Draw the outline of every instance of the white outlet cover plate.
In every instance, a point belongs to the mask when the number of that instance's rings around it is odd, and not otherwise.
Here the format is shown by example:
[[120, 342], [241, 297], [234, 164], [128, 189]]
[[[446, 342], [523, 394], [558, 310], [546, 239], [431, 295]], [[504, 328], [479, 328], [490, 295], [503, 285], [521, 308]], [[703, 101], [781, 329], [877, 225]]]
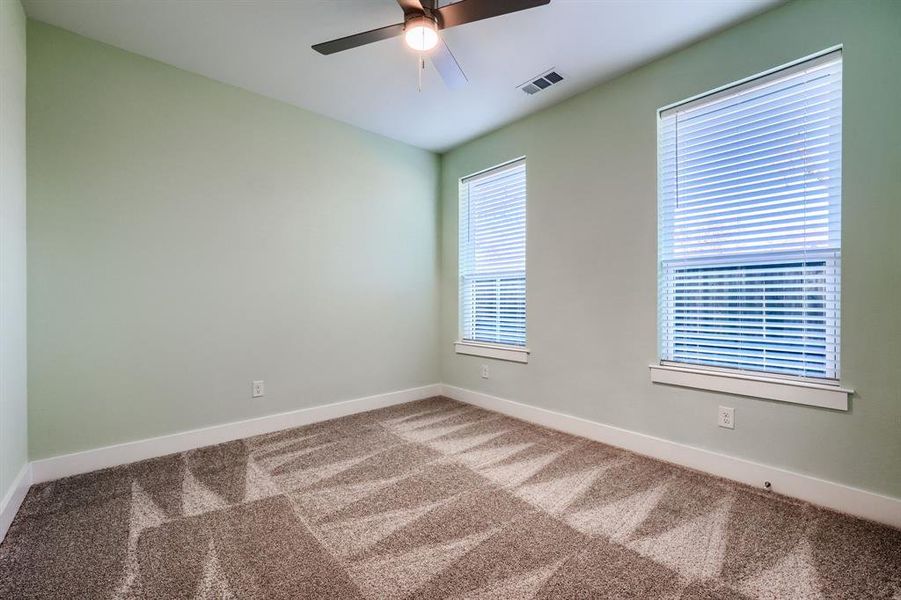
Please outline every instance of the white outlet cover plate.
[[718, 409], [718, 426], [723, 428], [734, 429], [735, 424], [734, 417], [734, 408], [720, 406]]
[[260, 380], [252, 381], [252, 397], [256, 398], [264, 396], [264, 381]]

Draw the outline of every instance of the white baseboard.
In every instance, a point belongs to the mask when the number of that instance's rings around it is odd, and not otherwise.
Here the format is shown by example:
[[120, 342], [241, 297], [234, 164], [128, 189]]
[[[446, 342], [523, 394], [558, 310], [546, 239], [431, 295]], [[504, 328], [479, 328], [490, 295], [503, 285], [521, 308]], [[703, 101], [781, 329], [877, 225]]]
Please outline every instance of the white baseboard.
[[0, 543], [4, 539], [7, 532], [32, 483], [32, 472], [30, 463], [26, 463], [21, 469], [5, 495], [0, 502]]
[[221, 443], [295, 427], [357, 413], [440, 395], [441, 389], [440, 383], [339, 402], [177, 433], [33, 461], [31, 465], [32, 483], [39, 483], [105, 468]]
[[782, 469], [549, 410], [446, 384], [435, 384], [293, 411], [38, 460], [24, 467], [0, 505], [0, 536], [1, 540], [32, 483], [38, 483], [109, 467], [294, 427], [375, 409], [440, 395], [572, 434], [620, 447], [628, 450], [757, 487], [765, 481], [771, 481], [773, 491], [831, 509], [901, 528], [901, 500]]
[[762, 487], [764, 481], [772, 482], [772, 491], [840, 512], [901, 528], [901, 499], [886, 496], [782, 469], [636, 432], [450, 385], [442, 384], [442, 395], [460, 401], [561, 431], [626, 449], [644, 455], [670, 462], [756, 487]]

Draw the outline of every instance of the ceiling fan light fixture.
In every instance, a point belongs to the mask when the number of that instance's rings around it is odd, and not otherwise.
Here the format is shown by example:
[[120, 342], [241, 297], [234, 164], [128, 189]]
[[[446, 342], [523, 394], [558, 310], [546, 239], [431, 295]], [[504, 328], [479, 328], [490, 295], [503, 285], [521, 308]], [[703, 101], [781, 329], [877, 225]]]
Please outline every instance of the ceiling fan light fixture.
[[429, 51], [437, 45], [438, 41], [438, 31], [437, 24], [434, 20], [424, 16], [418, 16], [410, 19], [406, 22], [405, 27], [404, 38], [407, 45], [412, 49], [421, 52]]

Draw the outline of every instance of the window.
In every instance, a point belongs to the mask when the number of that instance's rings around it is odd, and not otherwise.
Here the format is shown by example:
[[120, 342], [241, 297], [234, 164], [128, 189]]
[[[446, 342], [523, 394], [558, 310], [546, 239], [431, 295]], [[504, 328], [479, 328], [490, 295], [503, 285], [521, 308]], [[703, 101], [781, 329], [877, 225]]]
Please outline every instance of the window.
[[460, 341], [457, 345], [458, 352], [526, 362], [526, 171], [525, 160], [521, 159], [460, 180], [459, 257]]
[[661, 364], [699, 365], [728, 371], [783, 376], [836, 384], [839, 377], [840, 336], [842, 59], [840, 49], [659, 112], [658, 128], [659, 351]]

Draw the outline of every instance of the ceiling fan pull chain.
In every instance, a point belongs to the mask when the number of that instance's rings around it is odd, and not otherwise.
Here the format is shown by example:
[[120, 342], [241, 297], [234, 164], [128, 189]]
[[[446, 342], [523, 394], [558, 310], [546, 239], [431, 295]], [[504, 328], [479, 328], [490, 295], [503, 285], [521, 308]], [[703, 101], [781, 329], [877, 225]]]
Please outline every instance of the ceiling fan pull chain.
[[424, 59], [421, 53], [418, 58], [417, 64], [418, 78], [418, 92], [422, 92], [422, 73], [425, 67], [424, 64]]

